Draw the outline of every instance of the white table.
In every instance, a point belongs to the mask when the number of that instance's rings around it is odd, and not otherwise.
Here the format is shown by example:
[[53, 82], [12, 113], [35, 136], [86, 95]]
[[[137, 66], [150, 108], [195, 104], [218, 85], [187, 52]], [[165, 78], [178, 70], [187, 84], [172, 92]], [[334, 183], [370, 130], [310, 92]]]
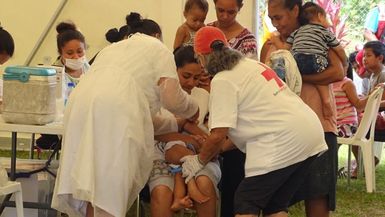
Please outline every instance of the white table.
[[[16, 180], [16, 161], [17, 145], [16, 147], [17, 141], [17, 133], [29, 133], [44, 134], [63, 135], [64, 129], [62, 122], [55, 122], [45, 125], [32, 125], [18, 124], [6, 123], [0, 115], [0, 131], [11, 132], [12, 134], [12, 145], [11, 149], [12, 151], [11, 156], [10, 177], [9, 177], [12, 181]], [[24, 202], [24, 208], [41, 208], [45, 209], [50, 208], [50, 204], [41, 204], [29, 202]], [[9, 201], [10, 195], [7, 195], [0, 207], [0, 214], [1, 214], [5, 206], [12, 206], [15, 204]], [[38, 171], [44, 171], [49, 166], [49, 162], [45, 167]]]

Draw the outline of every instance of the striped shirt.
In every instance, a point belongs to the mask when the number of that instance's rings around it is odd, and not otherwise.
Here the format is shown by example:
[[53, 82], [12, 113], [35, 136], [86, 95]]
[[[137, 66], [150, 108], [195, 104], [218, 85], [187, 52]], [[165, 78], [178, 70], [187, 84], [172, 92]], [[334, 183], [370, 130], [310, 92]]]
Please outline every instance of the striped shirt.
[[333, 88], [333, 92], [334, 92], [337, 109], [337, 126], [339, 126], [343, 124], [357, 124], [358, 122], [356, 109], [349, 100], [347, 96], [345, 91], [341, 88], [347, 81], [351, 81], [352, 80], [346, 77], [343, 80], [332, 84]]
[[305, 54], [316, 54], [324, 56], [327, 60], [329, 47], [335, 47], [340, 44], [333, 33], [319, 24], [309, 24], [302, 26], [291, 34], [288, 38], [286, 42], [292, 46], [292, 51], [293, 55], [300, 53]]

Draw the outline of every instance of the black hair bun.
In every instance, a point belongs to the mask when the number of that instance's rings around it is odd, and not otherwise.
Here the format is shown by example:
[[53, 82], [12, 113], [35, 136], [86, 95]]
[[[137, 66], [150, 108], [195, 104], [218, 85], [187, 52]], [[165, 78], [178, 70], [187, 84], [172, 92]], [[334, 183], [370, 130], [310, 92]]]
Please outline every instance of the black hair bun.
[[140, 14], [135, 12], [131, 12], [130, 14], [126, 16], [126, 21], [127, 25], [131, 27], [132, 28], [136, 28], [142, 26], [143, 22], [142, 18]]
[[130, 27], [127, 25], [125, 25], [119, 28], [119, 35], [121, 39], [121, 40], [128, 35], [129, 35], [130, 31]]
[[213, 50], [213, 51], [217, 51], [222, 50], [223, 46], [224, 48], [224, 43], [220, 40], [216, 40], [212, 42], [210, 46]]
[[116, 29], [118, 28], [113, 28], [109, 30], [108, 30], [105, 35], [106, 40], [111, 43], [116, 42], [120, 40], [120, 35], [118, 30]]
[[75, 24], [66, 22], [62, 22], [60, 23], [56, 26], [56, 30], [58, 34], [60, 34], [66, 31], [73, 30], [71, 31], [76, 31], [76, 27]]

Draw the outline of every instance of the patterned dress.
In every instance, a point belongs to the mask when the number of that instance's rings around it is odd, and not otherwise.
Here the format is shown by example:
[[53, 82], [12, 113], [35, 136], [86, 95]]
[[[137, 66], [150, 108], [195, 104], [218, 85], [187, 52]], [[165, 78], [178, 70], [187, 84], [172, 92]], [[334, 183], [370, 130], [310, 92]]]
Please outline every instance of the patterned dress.
[[[256, 59], [254, 60], [258, 59], [257, 52], [257, 42], [255, 36], [246, 28], [244, 28], [241, 33], [236, 36], [236, 37], [229, 39], [228, 40], [230, 47], [241, 52], [244, 55], [249, 58]], [[211, 22], [213, 23], [206, 24], [209, 26], [215, 26], [215, 22]]]

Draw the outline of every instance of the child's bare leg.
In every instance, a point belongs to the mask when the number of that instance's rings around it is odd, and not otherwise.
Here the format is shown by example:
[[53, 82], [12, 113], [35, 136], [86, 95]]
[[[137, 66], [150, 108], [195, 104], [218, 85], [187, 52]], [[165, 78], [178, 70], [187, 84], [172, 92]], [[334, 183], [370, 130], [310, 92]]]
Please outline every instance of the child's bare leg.
[[171, 206], [171, 210], [175, 211], [179, 211], [179, 210], [184, 208], [188, 208], [192, 207], [193, 203], [189, 197], [190, 196], [186, 196], [186, 190], [184, 180], [181, 174], [182, 173], [176, 173], [174, 178], [175, 182], [174, 187], [174, 197], [173, 202]]
[[357, 146], [352, 146], [352, 151], [356, 161], [356, 166], [353, 171], [351, 175], [352, 178], [357, 178], [359, 165], [358, 155], [359, 147]]
[[189, 155], [194, 155], [194, 152], [182, 145], [175, 145], [173, 146], [165, 152], [165, 157], [166, 161], [172, 164], [176, 164], [178, 165], [181, 163], [180, 160], [183, 157]]
[[170, 188], [164, 185], [159, 185], [154, 188], [151, 193], [151, 198], [150, 202], [151, 210], [151, 217], [171, 217], [173, 216], [173, 212], [170, 208], [172, 203], [173, 197], [173, 193]]
[[[353, 154], [356, 160], [356, 167], [353, 171], [351, 175], [352, 178], [357, 178], [358, 174], [358, 170], [360, 165], [359, 164], [359, 158], [358, 154], [359, 148], [358, 146], [353, 146], [352, 149]], [[375, 167], [379, 162], [379, 161], [375, 156], [374, 158], [375, 162]]]
[[195, 203], [197, 213], [199, 217], [216, 217], [217, 205], [217, 197], [215, 187], [213, 183], [208, 176], [202, 175], [197, 177], [195, 181], [200, 191], [201, 192], [205, 195], [206, 195], [211, 198], [206, 202], [201, 204]]
[[207, 202], [210, 198], [201, 192], [198, 187], [194, 178], [192, 178], [187, 184], [188, 194], [192, 199], [198, 203], [203, 203]]
[[330, 97], [329, 92], [329, 86], [327, 85], [316, 85], [316, 87], [320, 95], [321, 100], [322, 102], [322, 106], [323, 114], [325, 119], [330, 119], [333, 115], [333, 109], [331, 105]]

